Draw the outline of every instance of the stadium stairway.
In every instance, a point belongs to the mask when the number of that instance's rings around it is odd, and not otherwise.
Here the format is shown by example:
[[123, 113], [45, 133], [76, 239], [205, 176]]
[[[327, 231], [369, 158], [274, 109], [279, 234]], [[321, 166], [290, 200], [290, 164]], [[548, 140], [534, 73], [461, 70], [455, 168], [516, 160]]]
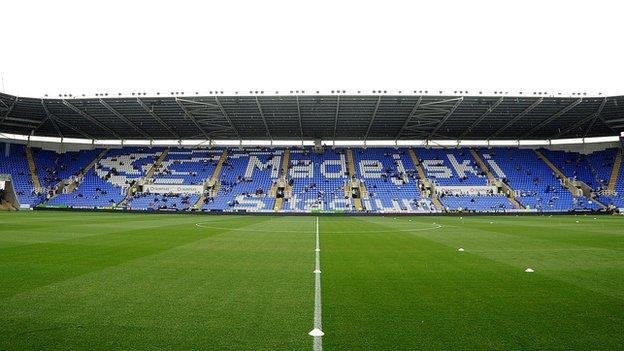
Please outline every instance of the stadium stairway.
[[617, 153], [614, 160], [613, 169], [612, 167], [610, 178], [607, 189], [610, 194], [613, 194], [615, 191], [620, 172], [622, 162], [623, 150], [624, 149], [620, 148]]
[[477, 151], [471, 148], [469, 150], [474, 159], [477, 164], [486, 175], [490, 183], [492, 184], [496, 183], [496, 179], [491, 172], [480, 156]]
[[281, 210], [283, 203], [283, 199], [281, 196], [280, 198], [276, 198], [275, 204], [274, 206], [274, 210], [275, 212], [279, 212]]
[[362, 182], [357, 181], [357, 186], [353, 184], [356, 179], [355, 163], [352, 149], [346, 149], [346, 159], [348, 174], [349, 176], [349, 180], [345, 186], [345, 194], [348, 190], [348, 196], [351, 197], [351, 192], [354, 187], [359, 188], [359, 193], [361, 194], [357, 198], [353, 198], [354, 204], [357, 211], [362, 211], [364, 208], [362, 202], [362, 197], [363, 193], [361, 187]]
[[32, 151], [30, 147], [26, 147], [25, 150], [28, 166], [33, 184], [33, 185], [36, 190], [37, 191], [41, 191], [42, 188], [33, 156]]
[[204, 182], [204, 191], [196, 202], [193, 207], [195, 209], [200, 209], [204, 204], [206, 200], [206, 189], [211, 188], [209, 196], [213, 196], [218, 194], [221, 184], [219, 180], [223, 165], [227, 159], [228, 154], [227, 149], [224, 149], [214, 170], [210, 178]]
[[[583, 182], [576, 182], [569, 179], [553, 162], [549, 160], [547, 156], [539, 150], [533, 150], [536, 154], [563, 182], [564, 187], [575, 197], [582, 195], [585, 196], [598, 204], [600, 207], [604, 208], [608, 207], [606, 205], [596, 199], [591, 197], [592, 189]], [[574, 184], [577, 183], [578, 185]]]
[[353, 155], [353, 151], [351, 149], [347, 149], [346, 152], [347, 169], [348, 169], [349, 176], [352, 177], [356, 175], [355, 167], [355, 163]]
[[290, 160], [290, 149], [285, 149], [284, 151], [281, 168], [281, 175], [282, 177], [286, 177], [288, 174], [288, 168]]
[[575, 188], [569, 178], [556, 166], [539, 150], [534, 150], [537, 156], [560, 178], [563, 182], [564, 187], [574, 196], [578, 196], [578, 189]]
[[[276, 199], [274, 207], [274, 211], [277, 212], [281, 211], [285, 197], [289, 198], [292, 192], [292, 186], [289, 184], [287, 179], [290, 160], [290, 149], [285, 149], [283, 155], [281, 167], [280, 183], [284, 186], [284, 197], [276, 197]], [[275, 188], [274, 196], [276, 195], [277, 189], [277, 183], [275, 183], [271, 190], [272, 194]]]
[[503, 190], [512, 205], [517, 209], [524, 209], [524, 206], [517, 201], [515, 194], [516, 194], [515, 190], [501, 180], [494, 177], [494, 176], [487, 165], [483, 160], [477, 151], [471, 148], [470, 151], [475, 161], [486, 175], [490, 183], [499, 187]]
[[81, 177], [83, 176], [90, 170], [107, 154], [108, 150], [109, 149], [103, 149], [92, 161], [79, 172], [78, 176]]
[[3, 201], [0, 201], [0, 211], [13, 211], [17, 210], [11, 203], [5, 200], [1, 200]]
[[[292, 197], [292, 187], [285, 178], [281, 178], [275, 181], [271, 187], [270, 197], [275, 198], [275, 203], [273, 207], [274, 211], [277, 212], [281, 211], [284, 201], [284, 199], [288, 199]], [[282, 197], [277, 197], [277, 192], [280, 187], [284, 187], [284, 193]]]
[[144, 184], [148, 181], [152, 179], [155, 172], [160, 166], [162, 162], [169, 153], [169, 148], [165, 148], [146, 173], [146, 175], [129, 188], [125, 198], [116, 206], [122, 207], [128, 204], [129, 200], [134, 196], [138, 187]]
[[420, 178], [428, 192], [435, 207], [441, 211], [445, 211], [445, 206], [442, 204], [437, 195], [431, 181], [427, 178], [424, 170], [414, 149], [410, 148], [408, 152], [413, 163]]
[[81, 182], [81, 180], [87, 173], [90, 170], [105, 156], [109, 149], [103, 149], [91, 162], [78, 172], [78, 173], [74, 180], [70, 178], [61, 180], [55, 187], [55, 194], [48, 199], [47, 201], [51, 200], [59, 194], [64, 193], [72, 193], [77, 189]]
[[166, 148], [161, 154], [153, 164], [148, 171], [145, 176], [143, 180], [145, 181], [151, 179], [153, 176], [155, 172], [160, 166], [162, 162], [168, 154], [169, 152], [169, 148]]

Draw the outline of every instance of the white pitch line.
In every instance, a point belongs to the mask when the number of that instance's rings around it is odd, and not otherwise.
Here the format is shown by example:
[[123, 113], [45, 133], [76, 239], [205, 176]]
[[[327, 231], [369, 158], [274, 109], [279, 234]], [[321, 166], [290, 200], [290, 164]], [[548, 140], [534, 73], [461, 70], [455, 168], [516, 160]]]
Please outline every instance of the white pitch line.
[[313, 337], [313, 351], [322, 351], [322, 337], [324, 334], [322, 330], [322, 317], [321, 294], [321, 289], [320, 250], [319, 227], [319, 219], [317, 216], [316, 221], [316, 236], [315, 259], [315, 269], [313, 273], [315, 274], [315, 293], [314, 316], [314, 329], [307, 334]]
[[[432, 230], [439, 229], [443, 227], [442, 225], [433, 225], [435, 226], [422, 228], [400, 229], [368, 231], [357, 231], [357, 233], [345, 232], [325, 231], [326, 234], [339, 235], [346, 235], [369, 234], [380, 234], [387, 233], [406, 232], [427, 231]], [[292, 234], [292, 230], [282, 230], [284, 231], [277, 230], [265, 229], [243, 228], [233, 228], [214, 226], [208, 226], [203, 224], [214, 222], [219, 222], [215, 220], [216, 221], [212, 221], [195, 223], [196, 227], [208, 229], [233, 230], [244, 232], [250, 232], [273, 233], [285, 233]]]

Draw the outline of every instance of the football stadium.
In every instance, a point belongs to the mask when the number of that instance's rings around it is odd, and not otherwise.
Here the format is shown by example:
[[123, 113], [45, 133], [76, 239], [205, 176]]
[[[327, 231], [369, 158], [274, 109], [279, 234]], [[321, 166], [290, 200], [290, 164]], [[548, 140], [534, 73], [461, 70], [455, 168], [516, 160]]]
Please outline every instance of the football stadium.
[[624, 78], [622, 42], [624, 3], [605, 0], [417, 1], [325, 0], [307, 1], [20, 0], [2, 2], [0, 54], [0, 351], [37, 350], [79, 351], [178, 350], [280, 351], [489, 350], [624, 350]]
[[0, 239], [0, 337], [0, 349], [135, 349], [158, 344], [163, 349], [406, 349], [594, 349], [618, 349], [623, 343], [624, 307], [624, 219], [618, 214], [624, 206], [624, 173], [621, 141], [624, 97], [491, 96], [415, 94], [327, 94], [306, 93], [221, 95], [217, 92], [206, 96], [188, 95], [156, 97], [32, 98], [1, 94], [3, 147], [0, 165], [2, 200]]

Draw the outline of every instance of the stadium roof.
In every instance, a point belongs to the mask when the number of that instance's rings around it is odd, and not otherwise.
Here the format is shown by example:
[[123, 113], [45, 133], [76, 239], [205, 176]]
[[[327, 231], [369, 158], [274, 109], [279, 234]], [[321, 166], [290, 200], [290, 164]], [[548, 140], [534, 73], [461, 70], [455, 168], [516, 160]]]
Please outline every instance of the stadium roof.
[[0, 132], [6, 133], [71, 138], [106, 139], [229, 139], [282, 140], [305, 139], [362, 140], [449, 139], [544, 139], [613, 136], [624, 130], [624, 96], [603, 97], [489, 96], [377, 95], [264, 95], [160, 96], [47, 99], [31, 98], [0, 94]]

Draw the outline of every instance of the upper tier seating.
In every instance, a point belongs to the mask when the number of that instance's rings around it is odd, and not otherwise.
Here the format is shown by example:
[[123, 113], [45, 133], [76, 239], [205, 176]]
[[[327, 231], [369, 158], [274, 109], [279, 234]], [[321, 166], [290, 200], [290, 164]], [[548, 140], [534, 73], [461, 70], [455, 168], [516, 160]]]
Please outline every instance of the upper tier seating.
[[304, 149], [296, 149], [291, 151], [288, 177], [292, 185], [292, 198], [286, 200], [283, 209], [295, 212], [307, 212], [315, 210], [331, 210], [335, 211], [350, 210], [354, 208], [352, 198], [345, 198], [344, 186], [349, 180], [346, 160], [345, 149], [327, 149], [324, 154], [318, 154], [308, 147]]
[[[488, 185], [488, 180], [487, 176], [474, 159], [469, 149], [463, 148], [458, 149], [418, 149], [418, 155], [421, 159], [426, 175], [434, 181], [437, 187], [461, 187], [484, 186]], [[472, 211], [476, 210], [489, 212], [494, 211], [505, 211], [515, 208], [506, 196], [477, 196], [468, 194], [466, 189], [466, 192], [455, 193], [455, 195], [446, 195], [443, 190], [438, 198], [447, 210], [468, 210]], [[492, 170], [495, 177], [502, 178], [498, 169]]]
[[95, 168], [95, 172], [101, 179], [106, 179], [115, 186], [126, 190], [132, 183], [141, 179], [145, 176], [158, 157], [164, 150], [164, 148], [154, 148], [127, 148], [110, 150], [105, 157], [100, 160]]
[[13, 185], [20, 204], [32, 205], [36, 205], [42, 201], [45, 197], [45, 195], [36, 195], [25, 154], [25, 148], [23, 145], [15, 144], [9, 144], [9, 153], [7, 156], [4, 151], [0, 157], [0, 173], [6, 174], [10, 174], [13, 181]]
[[[595, 152], [587, 156], [587, 159], [591, 167], [597, 186], [593, 189], [598, 192], [602, 192], [606, 191], [609, 185], [611, 174], [614, 164], [614, 160], [618, 150], [614, 148], [596, 152]], [[624, 208], [624, 167], [621, 167], [619, 172], [615, 189], [615, 194], [604, 194], [598, 197], [598, 199], [607, 205], [612, 205], [618, 208]]]
[[434, 181], [436, 185], [445, 186], [487, 185], [488, 181], [486, 176], [476, 163], [468, 149], [464, 148], [458, 149], [418, 149], [418, 155], [421, 160], [426, 176]]
[[527, 208], [536, 209], [542, 211], [566, 211], [574, 209], [597, 209], [597, 204], [589, 204], [588, 200], [582, 197], [576, 198], [563, 186], [561, 181], [547, 165], [537, 156], [533, 150], [525, 149], [497, 148], [495, 149], [479, 149], [480, 154], [494, 160], [504, 173], [507, 178], [503, 179], [515, 190], [518, 196], [516, 199]]
[[544, 155], [572, 181], [578, 180], [583, 182], [595, 190], [600, 187], [592, 171], [591, 165], [585, 156], [575, 152], [570, 152], [546, 150], [541, 150]]
[[273, 179], [278, 178], [281, 156], [284, 150], [254, 149], [242, 150], [230, 150], [224, 164], [219, 179], [221, 183], [217, 196], [206, 200], [201, 209], [206, 210], [235, 211], [272, 211], [275, 204], [275, 199], [268, 196]]
[[428, 200], [422, 200], [418, 186], [418, 176], [406, 149], [375, 148], [377, 149], [353, 150], [357, 176], [366, 186], [370, 199], [364, 201], [365, 207], [368, 211], [378, 212], [393, 211], [391, 212], [404, 211], [430, 212], [432, 206]]
[[196, 185], [203, 184], [205, 180], [211, 177], [223, 150], [202, 150], [174, 150], [169, 151], [169, 152], [162, 162], [161, 167], [155, 172], [153, 182], [156, 184], [187, 184]]

